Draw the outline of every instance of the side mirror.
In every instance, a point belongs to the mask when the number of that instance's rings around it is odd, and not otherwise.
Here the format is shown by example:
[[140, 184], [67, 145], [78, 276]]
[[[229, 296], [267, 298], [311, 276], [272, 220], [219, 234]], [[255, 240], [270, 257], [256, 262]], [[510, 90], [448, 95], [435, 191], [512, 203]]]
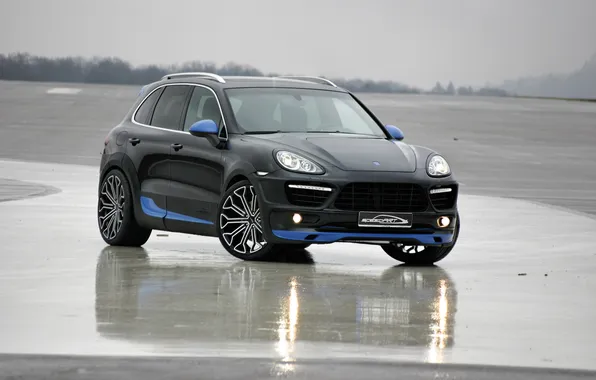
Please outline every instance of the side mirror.
[[192, 125], [189, 129], [190, 134], [197, 137], [203, 137], [207, 139], [211, 145], [217, 148], [217, 149], [221, 149], [225, 146], [225, 142], [220, 140], [219, 135], [219, 129], [217, 125], [213, 120], [209, 119], [205, 119], [197, 122]]
[[209, 119], [205, 119], [197, 122], [192, 125], [189, 130], [190, 134], [194, 136], [201, 137], [206, 137], [210, 135], [217, 135], [219, 131], [217, 125], [213, 120]]
[[392, 125], [386, 125], [385, 127], [386, 129], [390, 134], [393, 138], [400, 141], [404, 139], [404, 135], [402, 131], [397, 127]]

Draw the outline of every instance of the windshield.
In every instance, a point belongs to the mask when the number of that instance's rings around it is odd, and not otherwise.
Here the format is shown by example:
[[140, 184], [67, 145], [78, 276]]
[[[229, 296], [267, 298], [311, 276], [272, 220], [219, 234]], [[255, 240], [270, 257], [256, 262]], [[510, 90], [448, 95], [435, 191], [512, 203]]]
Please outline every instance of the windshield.
[[381, 128], [350, 94], [332, 91], [305, 89], [283, 88], [237, 88], [225, 90], [232, 107], [237, 123], [243, 133], [299, 132], [304, 133], [347, 133], [383, 137], [387, 137]]

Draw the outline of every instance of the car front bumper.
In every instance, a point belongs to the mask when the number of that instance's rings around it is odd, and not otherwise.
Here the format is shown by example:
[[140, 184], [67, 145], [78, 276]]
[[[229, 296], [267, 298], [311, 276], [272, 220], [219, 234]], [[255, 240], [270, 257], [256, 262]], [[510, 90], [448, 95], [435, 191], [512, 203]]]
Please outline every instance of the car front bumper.
[[[401, 243], [409, 245], [422, 245], [445, 246], [452, 244], [458, 214], [457, 207], [458, 184], [452, 176], [444, 178], [431, 178], [421, 169], [413, 173], [377, 172], [353, 172], [337, 170], [321, 175], [314, 176], [293, 173], [282, 170], [260, 175], [256, 174], [250, 179], [259, 194], [259, 199], [264, 236], [268, 242], [275, 244], [302, 244], [306, 243], [319, 244], [338, 242], [353, 242], [374, 244]], [[386, 210], [352, 210], [338, 209], [334, 204], [341, 190], [350, 183], [403, 183], [419, 185], [427, 198], [428, 205], [424, 210], [404, 211], [412, 217], [412, 224], [408, 227], [362, 227], [358, 225], [359, 211], [377, 211], [381, 213]], [[290, 200], [287, 191], [288, 184], [312, 185], [332, 188], [326, 201], [314, 207], [293, 204]], [[436, 207], [431, 200], [430, 189], [450, 187], [453, 192], [453, 204], [449, 207]], [[451, 221], [447, 227], [439, 227], [438, 218], [448, 216]], [[296, 213], [302, 217], [301, 223], [295, 223], [293, 218]]]

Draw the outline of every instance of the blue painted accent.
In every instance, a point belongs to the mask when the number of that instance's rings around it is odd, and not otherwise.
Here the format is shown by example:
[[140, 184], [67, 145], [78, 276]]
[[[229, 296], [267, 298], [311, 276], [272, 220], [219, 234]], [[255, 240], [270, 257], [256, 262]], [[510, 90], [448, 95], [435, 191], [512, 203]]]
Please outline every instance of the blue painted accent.
[[393, 138], [400, 141], [404, 139], [404, 135], [402, 131], [397, 127], [392, 125], [386, 125], [385, 127], [390, 134]]
[[[421, 245], [439, 245], [449, 243], [453, 240], [453, 233], [418, 234], [408, 233], [398, 233], [394, 234], [382, 233], [370, 233], [362, 232], [358, 233], [352, 232], [323, 232], [303, 231], [273, 230], [273, 234], [279, 238], [290, 240], [295, 240], [312, 242], [329, 243], [335, 242], [347, 238], [365, 239], [369, 238], [394, 240], [405, 239], [415, 239], [419, 241]], [[434, 241], [434, 237], [441, 237], [443, 242], [439, 243]], [[315, 239], [309, 240], [305, 240], [308, 235], [316, 235]]]
[[189, 132], [194, 135], [201, 136], [212, 134], [217, 135], [219, 131], [217, 125], [213, 120], [209, 119], [204, 119], [206, 120], [201, 120], [195, 123], [190, 127]]
[[141, 196], [141, 204], [143, 212], [148, 215], [154, 217], [164, 218], [172, 220], [176, 220], [194, 223], [205, 224], [213, 224], [213, 222], [177, 213], [167, 211], [163, 209], [156, 205], [153, 199], [146, 197]]
[[203, 224], [213, 224], [213, 222], [181, 214], [167, 211], [166, 219], [177, 220], [187, 222]]
[[166, 216], [166, 210], [162, 209], [156, 205], [153, 199], [146, 197], [141, 197], [141, 204], [143, 212], [148, 215], [154, 217], [158, 217], [162, 218]]

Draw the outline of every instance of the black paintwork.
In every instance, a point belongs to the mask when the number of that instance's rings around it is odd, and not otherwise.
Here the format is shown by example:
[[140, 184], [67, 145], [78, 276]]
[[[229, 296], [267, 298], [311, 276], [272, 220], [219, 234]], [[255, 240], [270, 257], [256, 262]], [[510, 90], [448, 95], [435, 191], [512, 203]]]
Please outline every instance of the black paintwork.
[[[348, 92], [340, 88], [312, 83], [279, 79], [247, 78], [226, 78], [226, 83], [194, 77], [159, 81], [146, 86], [121, 123], [110, 131], [102, 156], [100, 172], [101, 178], [112, 168], [121, 168], [132, 185], [135, 217], [140, 225], [148, 228], [211, 236], [216, 236], [217, 209], [223, 194], [234, 182], [247, 178], [258, 190], [266, 240], [273, 242], [285, 242], [272, 234], [271, 229], [294, 229], [287, 216], [294, 212], [308, 212], [316, 222], [302, 227], [322, 230], [322, 226], [337, 223], [341, 225], [355, 220], [357, 213], [333, 210], [333, 201], [342, 187], [351, 182], [406, 182], [420, 184], [428, 194], [429, 187], [437, 185], [458, 185], [452, 175], [445, 178], [430, 178], [426, 172], [427, 161], [435, 152], [430, 149], [393, 140], [381, 123], [363, 103], [350, 94], [378, 124], [387, 138], [364, 137], [359, 135], [306, 133], [242, 134], [236, 123], [232, 109], [224, 90], [239, 87], [283, 87], [325, 91]], [[183, 113], [187, 110], [193, 87], [210, 90], [217, 96], [222, 117], [219, 138], [211, 139], [194, 136], [183, 130], [184, 114], [168, 128], [150, 127], [156, 102], [152, 101], [162, 96], [165, 86], [188, 86]], [[302, 208], [291, 205], [285, 194], [285, 185], [288, 181], [323, 183], [336, 189], [329, 200], [319, 208]], [[290, 172], [281, 168], [274, 159], [274, 152], [281, 148], [293, 151], [321, 165], [326, 172], [322, 175], [310, 175]], [[148, 215], [141, 206], [141, 197], [151, 198], [159, 209], [212, 223], [200, 223]], [[436, 229], [435, 222], [439, 212], [431, 207], [425, 212], [416, 214], [416, 226]], [[440, 211], [440, 215], [456, 216], [458, 207], [456, 202], [452, 209]], [[143, 104], [142, 115], [133, 120], [136, 109]], [[256, 172], [268, 172], [267, 176], [258, 176]], [[145, 98], [151, 99], [146, 107], [143, 102]], [[375, 160], [381, 165], [372, 165]]]

